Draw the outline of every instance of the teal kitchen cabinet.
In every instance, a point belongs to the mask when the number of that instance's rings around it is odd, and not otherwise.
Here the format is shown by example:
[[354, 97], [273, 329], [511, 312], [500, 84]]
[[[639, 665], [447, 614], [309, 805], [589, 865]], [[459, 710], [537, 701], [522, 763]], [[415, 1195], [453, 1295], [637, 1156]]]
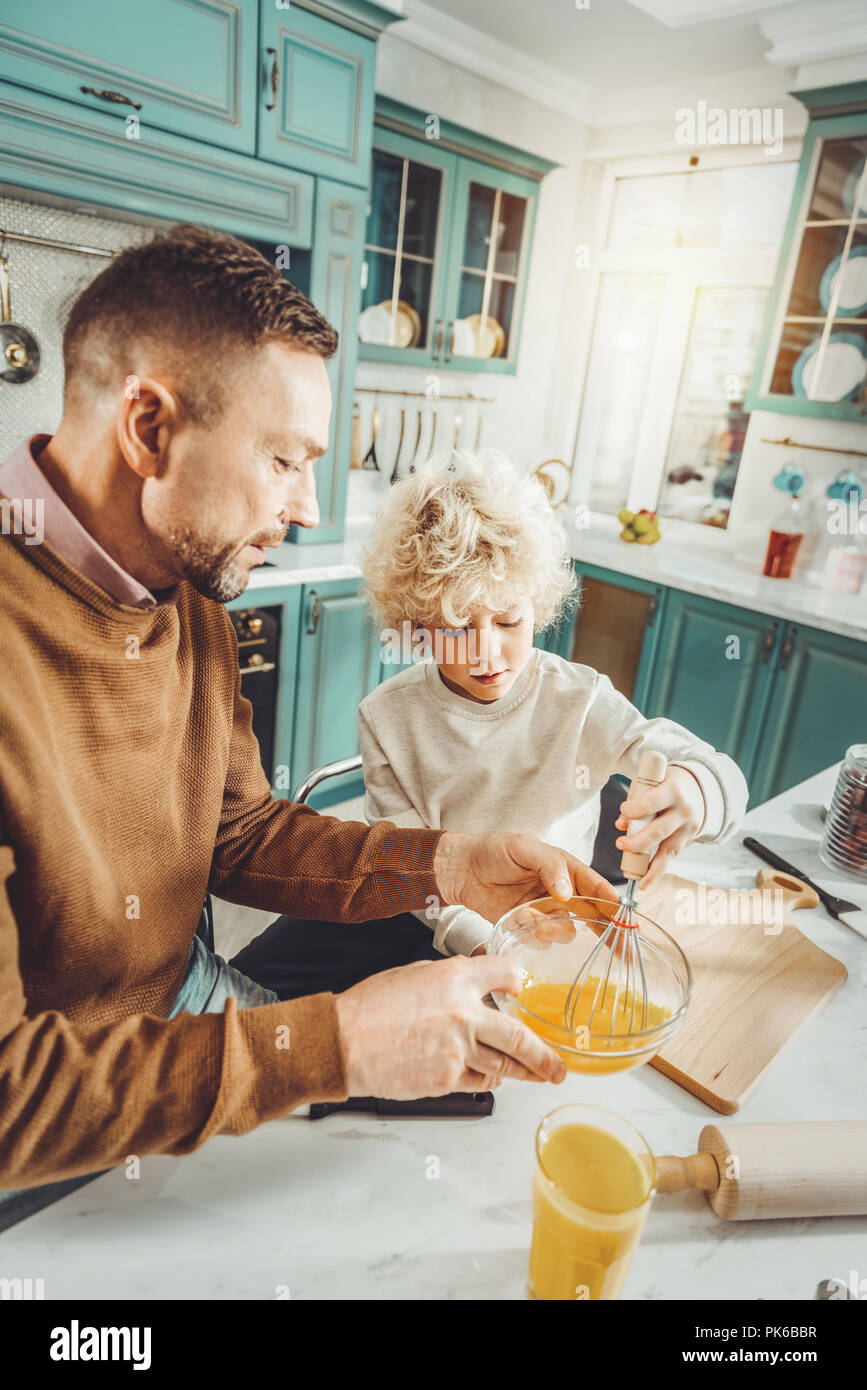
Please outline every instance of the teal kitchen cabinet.
[[536, 181], [464, 157], [458, 163], [452, 219], [452, 234], [444, 279], [444, 341], [437, 360], [450, 367], [493, 373], [516, 372], [521, 320], [527, 282], [538, 192]]
[[852, 743], [867, 743], [867, 644], [804, 626], [786, 625], [777, 662], [753, 787], [753, 800], [761, 803], [841, 759]]
[[568, 659], [592, 668], [608, 676], [615, 688], [641, 710], [646, 711], [651, 678], [667, 602], [667, 591], [659, 584], [576, 561], [575, 568], [580, 584], [579, 606], [573, 620], [574, 631]]
[[149, 132], [147, 139], [128, 140], [117, 118], [102, 112], [86, 112], [68, 102], [44, 96], [0, 80], [0, 182], [54, 199], [59, 196], [92, 206], [98, 214], [112, 208], [144, 219], [187, 220], [271, 244], [305, 248], [311, 247], [315, 179], [308, 174], [281, 169], [261, 161], [166, 132]]
[[662, 585], [574, 560], [573, 565], [580, 586], [576, 603], [558, 625], [537, 634], [534, 644], [567, 660], [590, 667], [609, 677], [615, 687], [641, 710], [645, 706], [666, 593]]
[[867, 409], [867, 303], [859, 270], [867, 250], [867, 182], [864, 175], [867, 152], [867, 81], [794, 93], [811, 113], [774, 285], [770, 296], [752, 384], [744, 408], [840, 419], [863, 419]]
[[378, 96], [376, 104], [359, 337], [363, 360], [495, 373], [515, 373], [535, 218], [539, 183], [554, 164], [391, 99]]
[[733, 758], [749, 781], [755, 803], [754, 779], [762, 757], [761, 734], [770, 698], [783, 621], [678, 590], [668, 589], [644, 711], [649, 717], [663, 716], [676, 721]]
[[332, 391], [332, 411], [327, 452], [314, 464], [320, 520], [317, 528], [290, 527], [290, 540], [302, 544], [340, 541], [343, 537], [357, 344], [356, 329], [360, 295], [359, 276], [366, 196], [363, 190], [324, 179], [317, 179], [309, 296], [339, 334], [338, 352], [326, 363]]
[[[359, 580], [351, 579], [305, 585], [302, 593], [292, 760], [292, 774], [296, 785], [316, 767], [359, 753], [358, 708], [363, 698], [380, 682], [380, 638], [370, 618], [367, 602], [359, 593]], [[362, 792], [361, 776], [334, 778], [318, 796], [314, 793], [309, 804], [318, 808]]]
[[373, 4], [353, 7], [368, 13], [368, 23], [356, 20], [353, 28], [342, 27], [294, 3], [280, 7], [271, 0], [261, 0], [261, 39], [264, 74], [259, 123], [258, 152], [261, 158], [365, 188], [369, 181], [377, 30], [398, 16]]
[[149, 0], [146, 5], [130, 0], [39, 0], [37, 4], [4, 6], [5, 17], [0, 20], [0, 78], [96, 113], [112, 112], [122, 132], [129, 116], [138, 119], [141, 140], [156, 128], [247, 154], [255, 153], [256, 125], [258, 14], [255, 0], [233, 3], [229, 0]]

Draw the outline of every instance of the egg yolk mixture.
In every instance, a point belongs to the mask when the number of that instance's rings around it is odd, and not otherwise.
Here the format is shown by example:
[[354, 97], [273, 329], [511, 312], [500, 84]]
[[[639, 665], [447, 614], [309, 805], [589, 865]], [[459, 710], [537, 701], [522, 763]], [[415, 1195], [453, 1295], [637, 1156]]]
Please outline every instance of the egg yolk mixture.
[[[590, 976], [577, 998], [573, 999], [574, 1011], [572, 1018], [573, 1038], [564, 1033], [566, 1004], [571, 987], [569, 983], [539, 980], [530, 975], [513, 1002], [522, 1021], [546, 1041], [555, 1045], [567, 1042], [579, 1052], [560, 1052], [566, 1067], [575, 1071], [611, 1070], [622, 1069], [607, 1059], [611, 1054], [630, 1050], [634, 1044], [631, 1034], [642, 1030], [643, 995], [638, 995], [632, 1017], [633, 996], [631, 991], [619, 995], [612, 1021], [616, 991], [614, 982], [609, 981], [604, 997], [600, 996], [594, 1010], [593, 1005], [600, 978]], [[673, 1014], [670, 1008], [648, 1002], [644, 1030], [660, 1026]], [[589, 1034], [591, 1009], [593, 1013], [592, 1040]], [[599, 1034], [607, 1035], [603, 1047], [598, 1039]], [[632, 1060], [623, 1060], [622, 1068], [632, 1065]]]

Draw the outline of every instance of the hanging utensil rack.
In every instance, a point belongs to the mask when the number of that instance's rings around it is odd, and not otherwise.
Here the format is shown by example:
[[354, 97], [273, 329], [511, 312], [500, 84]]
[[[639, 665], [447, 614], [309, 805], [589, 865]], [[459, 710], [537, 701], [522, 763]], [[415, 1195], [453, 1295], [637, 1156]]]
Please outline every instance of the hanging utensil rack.
[[[356, 448], [359, 458], [352, 461], [350, 467], [377, 468], [388, 476], [391, 483], [397, 482], [405, 438], [409, 438], [408, 414], [416, 412], [416, 408], [408, 406], [411, 400], [428, 401], [433, 408], [427, 413], [420, 404], [417, 410], [417, 427], [415, 435], [415, 445], [409, 457], [408, 474], [414, 473], [422, 434], [422, 423], [426, 414], [433, 416], [433, 426], [426, 453], [435, 453], [440, 425], [440, 411], [437, 407], [442, 402], [456, 402], [479, 407], [492, 403], [494, 398], [480, 397], [471, 392], [461, 395], [430, 396], [427, 392], [374, 387], [357, 387], [352, 419], [357, 432], [358, 398], [362, 393], [372, 395], [377, 399], [387, 396], [399, 397], [406, 403], [401, 407], [399, 438], [390, 466], [381, 467], [378, 458], [371, 464], [370, 459], [378, 429], [378, 405], [374, 407], [373, 440], [365, 458], [360, 458], [360, 440]], [[454, 412], [452, 447], [457, 449], [464, 417], [459, 409]], [[479, 449], [483, 420], [483, 411], [478, 408], [473, 449]]]
[[67, 251], [110, 259], [116, 255], [115, 251], [92, 247], [86, 245], [69, 243], [54, 239], [13, 232], [0, 229], [0, 247], [7, 241], [14, 241], [32, 244], [54, 249]]
[[815, 451], [840, 454], [847, 456], [867, 457], [867, 451], [837, 448], [829, 446], [821, 446], [800, 443], [788, 437], [780, 440], [762, 439], [761, 443], [791, 448], [797, 448]]
[[429, 396], [426, 392], [418, 391], [409, 391], [372, 387], [356, 387], [356, 394], [392, 395], [401, 397], [426, 399], [432, 401], [467, 401], [480, 404], [493, 403], [494, 398], [479, 397], [470, 392], [464, 395], [445, 395]]

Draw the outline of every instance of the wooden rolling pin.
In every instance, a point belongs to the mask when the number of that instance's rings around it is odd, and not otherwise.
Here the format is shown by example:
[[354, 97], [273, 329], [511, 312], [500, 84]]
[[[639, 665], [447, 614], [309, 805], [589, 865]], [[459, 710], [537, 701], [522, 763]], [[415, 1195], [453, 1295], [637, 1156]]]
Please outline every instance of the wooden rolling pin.
[[705, 1125], [699, 1137], [698, 1153], [684, 1158], [668, 1155], [656, 1158], [658, 1193], [671, 1193], [689, 1189], [704, 1190], [715, 1213], [724, 1219], [738, 1220], [867, 1214], [867, 1122], [808, 1122], [800, 1123], [732, 1124], [725, 1123]]

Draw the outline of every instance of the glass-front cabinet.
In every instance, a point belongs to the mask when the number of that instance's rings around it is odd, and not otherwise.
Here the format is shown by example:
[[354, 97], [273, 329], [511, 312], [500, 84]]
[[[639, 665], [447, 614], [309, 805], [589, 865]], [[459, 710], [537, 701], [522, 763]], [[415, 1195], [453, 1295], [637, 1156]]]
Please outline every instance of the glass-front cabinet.
[[[479, 154], [496, 158], [496, 164], [458, 152], [467, 147], [452, 125], [430, 138], [432, 118], [391, 102], [378, 105], [378, 121], [390, 120], [375, 127], [362, 282], [362, 310], [359, 320], [359, 355], [363, 359], [506, 373], [515, 371], [539, 179], [553, 165], [476, 136]], [[521, 160], [520, 172], [505, 165]]]
[[517, 353], [520, 316], [535, 207], [535, 184], [528, 188], [526, 180], [488, 168], [477, 162], [462, 159], [458, 173], [453, 241], [444, 314], [446, 322], [445, 363], [462, 361], [475, 369], [480, 359], [514, 365]]
[[[867, 411], [867, 84], [850, 84], [861, 92], [864, 110], [810, 120], [786, 235], [789, 252], [782, 258], [766, 330], [765, 347], [749, 407], [839, 418], [863, 418]], [[803, 93], [798, 96], [814, 109], [816, 100], [830, 100], [830, 94]]]
[[442, 319], [438, 309], [442, 294], [442, 278], [449, 231], [446, 212], [452, 197], [456, 156], [390, 131], [377, 132], [373, 156], [362, 274], [362, 306], [358, 324], [359, 356], [421, 364], [431, 361], [442, 347]]

